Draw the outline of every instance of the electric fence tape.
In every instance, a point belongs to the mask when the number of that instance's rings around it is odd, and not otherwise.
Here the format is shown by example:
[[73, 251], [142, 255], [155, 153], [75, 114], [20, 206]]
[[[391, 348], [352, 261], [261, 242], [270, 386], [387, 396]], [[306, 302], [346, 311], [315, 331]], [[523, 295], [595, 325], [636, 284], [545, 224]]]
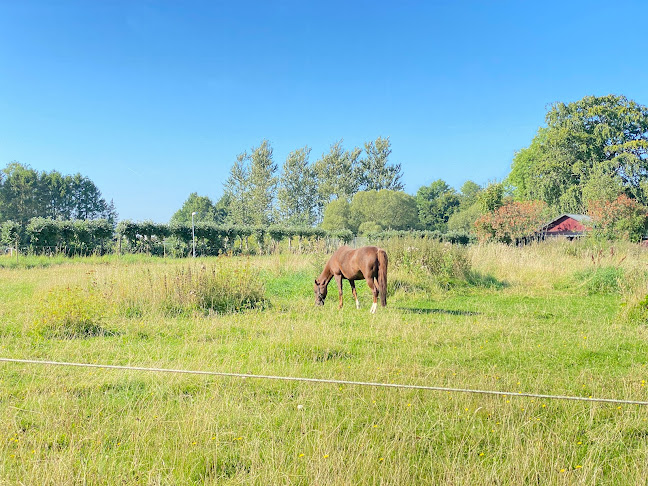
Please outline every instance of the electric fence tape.
[[453, 393], [465, 393], [504, 396], [515, 397], [524, 397], [607, 403], [633, 405], [648, 405], [648, 401], [627, 400], [617, 399], [570, 396], [538, 394], [523, 392], [513, 392], [455, 388], [421, 385], [355, 381], [331, 379], [325, 379], [302, 377], [290, 377], [240, 373], [173, 369], [118, 365], [113, 365], [86, 363], [60, 362], [54, 361], [5, 358], [0, 358], [0, 362], [61, 366], [93, 368], [164, 373], [189, 374], [252, 379], [287, 381], [373, 387], [408, 389], [434, 391]]

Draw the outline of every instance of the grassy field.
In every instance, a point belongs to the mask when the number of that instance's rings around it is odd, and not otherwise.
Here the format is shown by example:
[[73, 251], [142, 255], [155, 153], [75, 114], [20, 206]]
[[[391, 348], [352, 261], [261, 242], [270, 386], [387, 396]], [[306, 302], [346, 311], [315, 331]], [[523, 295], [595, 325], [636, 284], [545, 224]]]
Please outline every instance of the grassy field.
[[[344, 308], [339, 311], [333, 282], [324, 308], [314, 306], [312, 283], [326, 261], [326, 255], [284, 255], [183, 260], [132, 258], [0, 260], [0, 356], [18, 358], [380, 382], [647, 401], [648, 372], [648, 254], [637, 246], [601, 247], [592, 244], [545, 244], [522, 248], [493, 245], [456, 248], [435, 244], [392, 242], [386, 246], [390, 257], [388, 307], [370, 316], [371, 295], [364, 283], [357, 285], [362, 308], [357, 311], [346, 283]], [[397, 389], [0, 363], [0, 484], [457, 484], [648, 484], [648, 408], [641, 406]]]

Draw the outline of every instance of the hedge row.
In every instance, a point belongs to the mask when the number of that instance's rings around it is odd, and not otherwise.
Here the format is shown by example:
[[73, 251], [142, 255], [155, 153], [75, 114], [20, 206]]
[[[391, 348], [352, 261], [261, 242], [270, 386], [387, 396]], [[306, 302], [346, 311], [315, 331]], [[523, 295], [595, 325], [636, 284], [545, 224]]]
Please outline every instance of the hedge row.
[[[249, 250], [252, 241], [255, 251], [264, 252], [274, 249], [281, 242], [287, 241], [289, 246], [307, 244], [322, 240], [345, 243], [352, 241], [355, 235], [349, 230], [331, 231], [310, 227], [290, 227], [277, 225], [265, 226], [232, 226], [207, 223], [187, 224], [160, 224], [147, 221], [142, 222], [122, 221], [114, 228], [108, 220], [74, 221], [60, 221], [43, 218], [32, 218], [24, 229], [16, 222], [8, 221], [0, 225], [0, 238], [3, 243], [15, 247], [19, 245], [34, 254], [61, 253], [72, 255], [102, 254], [110, 251], [134, 253], [142, 252], [161, 255], [169, 253], [178, 256], [190, 254], [195, 240], [197, 255], [217, 255], [224, 252], [235, 252]], [[369, 242], [378, 242], [386, 239], [402, 237], [419, 237], [461, 244], [467, 244], [474, 241], [473, 237], [465, 233], [442, 233], [434, 231], [383, 231], [364, 235], [363, 239]]]
[[243, 226], [221, 225], [210, 223], [196, 223], [193, 227], [189, 224], [159, 224], [148, 221], [136, 222], [125, 220], [117, 225], [116, 232], [121, 251], [159, 254], [169, 251], [177, 255], [187, 254], [193, 246], [194, 234], [198, 255], [216, 255], [223, 252], [249, 249], [249, 240], [253, 239], [258, 250], [262, 252], [282, 241], [288, 240], [290, 245], [295, 237], [299, 245], [304, 240], [308, 241], [332, 238], [348, 243], [354, 238], [350, 230], [328, 232], [319, 228], [307, 227], [289, 227], [277, 225], [265, 226]]
[[386, 230], [388, 231], [373, 232], [367, 233], [363, 236], [369, 240], [374, 241], [378, 241], [395, 238], [409, 237], [420, 238], [433, 239], [449, 243], [465, 245], [477, 242], [476, 237], [470, 233], [458, 231], [452, 231], [445, 233], [438, 231], [416, 230]]
[[86, 255], [96, 253], [103, 254], [111, 249], [114, 236], [113, 225], [106, 219], [92, 220], [67, 220], [63, 221], [37, 217], [31, 219], [24, 229], [18, 222], [8, 221], [4, 222], [0, 229], [0, 238], [2, 242], [14, 247], [27, 247], [28, 251], [36, 254], [51, 253], [74, 255]]

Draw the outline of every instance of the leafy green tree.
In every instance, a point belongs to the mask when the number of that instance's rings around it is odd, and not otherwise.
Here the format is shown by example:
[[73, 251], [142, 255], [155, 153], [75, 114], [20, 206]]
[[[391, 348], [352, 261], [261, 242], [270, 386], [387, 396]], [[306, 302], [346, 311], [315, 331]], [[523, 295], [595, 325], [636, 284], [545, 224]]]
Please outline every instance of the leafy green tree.
[[21, 233], [23, 232], [20, 223], [11, 220], [7, 220], [0, 224], [0, 242], [13, 247], [17, 253]]
[[404, 186], [401, 180], [402, 176], [401, 164], [392, 165], [388, 164], [388, 159], [392, 151], [389, 138], [384, 138], [378, 137], [375, 142], [368, 142], [364, 144], [366, 156], [359, 159], [359, 166], [358, 170], [361, 190], [378, 190], [385, 189], [399, 191], [403, 190]]
[[476, 183], [470, 180], [469, 180], [464, 183], [460, 189], [460, 207], [463, 209], [471, 206], [476, 203], [479, 196], [482, 190], [482, 187]]
[[281, 221], [292, 226], [309, 226], [315, 223], [317, 216], [317, 206], [318, 198], [317, 177], [314, 169], [309, 163], [310, 148], [306, 147], [290, 152], [285, 162], [279, 182], [278, 196], [279, 214]]
[[423, 186], [417, 191], [416, 198], [420, 225], [427, 230], [435, 230], [444, 231], [446, 228], [446, 224], [451, 215], [458, 209], [460, 202], [460, 198], [456, 191], [452, 188], [444, 181], [440, 179], [433, 182], [428, 186]]
[[[605, 185], [600, 183], [606, 176], [628, 196], [636, 199], [642, 204], [648, 203], [648, 188], [646, 182], [648, 174], [648, 108], [622, 96], [610, 95], [601, 97], [588, 96], [573, 103], [554, 103], [546, 116], [547, 126], [540, 129], [530, 145], [515, 155], [507, 183], [513, 187], [514, 196], [519, 200], [541, 199], [558, 212], [582, 212], [587, 204], [585, 197], [599, 199], [593, 192], [597, 187], [603, 190], [602, 198], [611, 197]], [[598, 178], [598, 182], [589, 184], [592, 177]]]
[[216, 221], [220, 222], [221, 224], [228, 221], [228, 212], [230, 205], [230, 200], [228, 194], [223, 194], [219, 200], [215, 203], [214, 208]]
[[473, 233], [475, 229], [474, 223], [484, 214], [484, 210], [479, 202], [475, 202], [474, 204], [465, 208], [461, 208], [450, 216], [447, 223], [447, 230], [449, 231]]
[[188, 198], [179, 210], [175, 212], [171, 218], [170, 223], [191, 223], [192, 219], [192, 213], [197, 213], [194, 217], [194, 222], [213, 223], [222, 223], [222, 220], [218, 219], [219, 214], [210, 198], [206, 196], [200, 196], [195, 192], [190, 194]]
[[504, 204], [504, 184], [493, 182], [488, 185], [484, 190], [480, 192], [477, 198], [477, 202], [481, 208], [483, 212], [491, 212], [496, 210]]
[[452, 213], [447, 222], [447, 230], [457, 232], [474, 233], [474, 222], [485, 212], [480, 201], [483, 191], [482, 187], [472, 181], [468, 180], [461, 187], [459, 196], [460, 200], [459, 207]]
[[329, 202], [325, 208], [323, 220], [321, 225], [322, 229], [329, 231], [346, 230], [350, 229], [350, 223], [351, 215], [349, 202], [344, 198], [340, 198]]
[[353, 231], [362, 233], [373, 232], [381, 229], [398, 230], [415, 229], [418, 223], [417, 201], [414, 197], [401, 191], [383, 189], [381, 190], [361, 191], [355, 194], [350, 205], [350, 227]]

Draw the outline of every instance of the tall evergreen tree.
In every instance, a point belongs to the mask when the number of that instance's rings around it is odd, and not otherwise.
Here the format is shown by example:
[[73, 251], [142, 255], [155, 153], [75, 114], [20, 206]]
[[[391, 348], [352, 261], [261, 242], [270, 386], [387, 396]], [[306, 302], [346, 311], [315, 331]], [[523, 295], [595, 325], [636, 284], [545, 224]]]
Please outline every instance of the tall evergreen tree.
[[341, 140], [332, 145], [328, 154], [323, 154], [321, 158], [315, 163], [314, 167], [318, 182], [318, 211], [321, 216], [324, 207], [331, 201], [335, 199], [343, 199], [350, 200], [359, 189], [360, 183], [358, 176], [359, 159], [362, 151], [357, 147], [350, 151], [344, 151]]
[[41, 197], [39, 197], [39, 176], [37, 172], [29, 167], [16, 162], [11, 162], [3, 171], [4, 177], [0, 186], [0, 221], [12, 220], [25, 227], [29, 219], [42, 215], [44, 209], [41, 205]]
[[289, 154], [283, 166], [282, 174], [279, 180], [278, 199], [280, 220], [290, 225], [305, 225], [309, 226], [315, 223], [317, 215], [317, 180], [314, 168], [310, 166], [309, 161], [310, 148], [305, 147], [294, 151]]
[[106, 201], [101, 197], [101, 193], [93, 182], [88, 178], [77, 174], [73, 177], [72, 188], [73, 199], [75, 203], [74, 214], [74, 219], [85, 220], [97, 219], [105, 216], [108, 208]]
[[252, 223], [249, 207], [250, 195], [250, 181], [249, 168], [247, 162], [249, 156], [245, 152], [237, 156], [237, 160], [231, 168], [229, 177], [224, 184], [224, 195], [223, 199], [227, 202], [227, 221], [232, 224], [243, 225], [251, 224]]
[[364, 144], [366, 156], [360, 159], [358, 175], [360, 182], [360, 188], [363, 190], [379, 190], [383, 189], [399, 191], [403, 190], [404, 186], [401, 181], [402, 175], [402, 169], [400, 164], [392, 165], [388, 164], [388, 159], [392, 151], [389, 137], [385, 138], [378, 137], [375, 142], [367, 142]]
[[273, 150], [267, 140], [264, 140], [259, 147], [253, 149], [249, 161], [250, 165], [249, 174], [249, 207], [251, 222], [256, 225], [267, 225], [273, 221], [273, 205], [276, 198], [278, 179], [276, 175], [278, 168], [277, 164], [273, 160]]
[[0, 221], [13, 220], [25, 226], [28, 220], [35, 217], [40, 217], [63, 220], [78, 219], [86, 220], [103, 219], [115, 220], [117, 216], [114, 206], [106, 203], [97, 187], [90, 179], [79, 174], [72, 176], [64, 176], [57, 171], [39, 173], [28, 166], [13, 161], [1, 172], [0, 185]]

